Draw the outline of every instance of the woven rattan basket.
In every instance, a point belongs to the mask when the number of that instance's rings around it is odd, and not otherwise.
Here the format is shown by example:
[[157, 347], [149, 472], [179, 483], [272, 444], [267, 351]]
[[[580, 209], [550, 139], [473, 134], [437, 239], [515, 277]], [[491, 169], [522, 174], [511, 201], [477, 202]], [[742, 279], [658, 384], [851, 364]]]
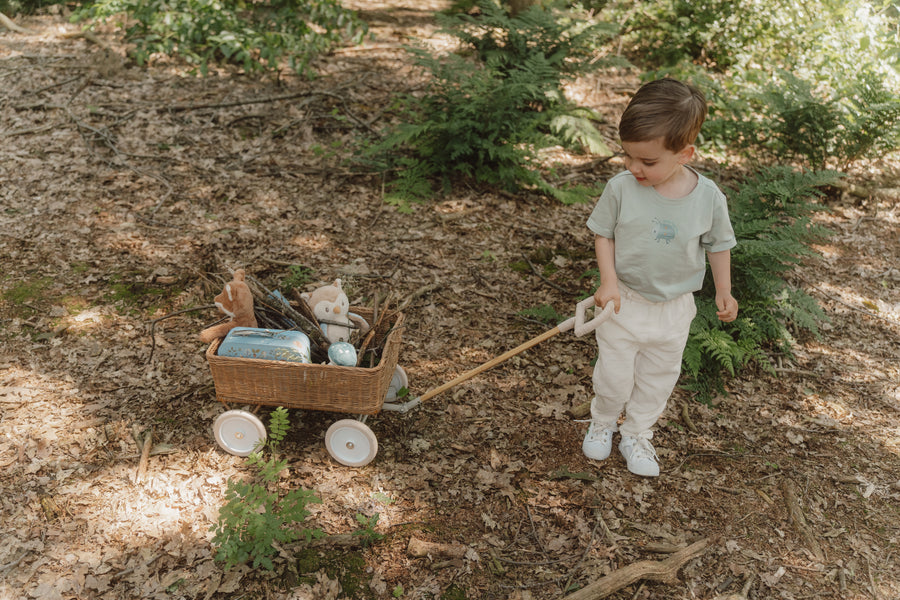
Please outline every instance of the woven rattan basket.
[[[367, 348], [382, 348], [379, 364], [373, 367], [345, 367], [333, 365], [311, 364], [219, 356], [217, 352], [221, 339], [212, 342], [206, 352], [215, 386], [217, 399], [225, 404], [249, 404], [372, 415], [380, 412], [398, 362], [403, 320], [403, 313], [388, 311], [380, 321]], [[372, 323], [373, 311], [365, 308], [350, 307], [352, 311]]]

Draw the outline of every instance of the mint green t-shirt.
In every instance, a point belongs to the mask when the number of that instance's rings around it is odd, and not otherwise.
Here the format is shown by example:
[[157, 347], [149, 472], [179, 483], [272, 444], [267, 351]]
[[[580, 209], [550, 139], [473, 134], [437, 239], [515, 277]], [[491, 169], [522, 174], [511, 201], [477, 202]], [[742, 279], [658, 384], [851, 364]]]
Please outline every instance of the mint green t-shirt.
[[593, 233], [615, 240], [615, 267], [619, 281], [652, 302], [666, 301], [701, 289], [706, 269], [706, 252], [717, 252], [732, 249], [737, 243], [729, 218], [726, 199], [715, 183], [695, 171], [699, 179], [695, 188], [685, 197], [674, 199], [663, 197], [652, 187], [641, 186], [630, 172], [625, 171], [610, 179], [586, 224]]

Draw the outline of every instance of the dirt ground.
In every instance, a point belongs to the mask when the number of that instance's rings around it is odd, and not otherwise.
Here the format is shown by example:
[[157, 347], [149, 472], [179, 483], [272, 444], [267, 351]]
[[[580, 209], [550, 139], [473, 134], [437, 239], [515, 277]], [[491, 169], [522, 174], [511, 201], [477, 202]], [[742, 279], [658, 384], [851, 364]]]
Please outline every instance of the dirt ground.
[[[248, 475], [244, 460], [219, 450], [210, 425], [222, 411], [197, 333], [218, 318], [212, 310], [196, 310], [149, 324], [179, 310], [210, 304], [220, 278], [238, 266], [273, 288], [282, 284], [294, 264], [313, 270], [305, 290], [339, 277], [358, 306], [390, 291], [406, 317], [400, 358], [415, 397], [547, 330], [517, 313], [544, 304], [571, 315], [593, 265], [587, 206], [567, 206], [525, 194], [513, 197], [464, 188], [403, 215], [382, 202], [382, 181], [353, 172], [340, 161], [356, 136], [385, 125], [392, 94], [421, 85], [400, 45], [418, 39], [440, 46], [430, 15], [441, 3], [399, 2], [359, 4], [377, 37], [364, 47], [341, 50], [319, 61], [317, 81], [249, 77], [224, 71], [203, 79], [185, 76], [180, 65], [162, 61], [148, 69], [129, 65], [112, 37], [100, 37], [109, 50], [76, 35], [62, 14], [21, 18], [29, 32], [0, 31], [0, 257], [0, 598], [489, 598], [517, 600], [559, 598], [641, 561], [663, 561], [692, 542], [709, 544], [667, 581], [640, 578], [609, 596], [617, 599], [802, 598], [900, 599], [900, 266], [900, 180], [889, 162], [872, 163], [851, 175], [869, 193], [832, 198], [819, 221], [834, 234], [796, 273], [793, 281], [819, 299], [831, 320], [820, 339], [798, 338], [795, 361], [778, 361], [776, 377], [752, 371], [729, 383], [729, 394], [706, 406], [677, 390], [655, 436], [663, 474], [654, 480], [632, 476], [617, 453], [602, 463], [588, 461], [579, 450], [586, 427], [568, 412], [590, 398], [594, 340], [563, 333], [404, 414], [382, 412], [367, 421], [379, 440], [378, 458], [362, 469], [346, 468], [330, 458], [322, 441], [329, 425], [347, 414], [292, 410], [282, 488], [312, 488], [322, 500], [306, 524], [334, 536], [358, 530], [357, 515], [378, 516], [376, 530], [385, 537], [369, 546], [324, 544], [298, 566], [302, 545], [285, 547], [273, 573], [244, 567], [222, 570], [210, 542], [228, 478]], [[630, 73], [606, 72], [572, 86], [572, 96], [614, 118], [637, 80]], [[622, 167], [615, 160], [593, 170], [579, 169], [588, 159], [561, 156], [575, 181], [597, 183]], [[463, 554], [416, 556], [408, 547], [412, 539], [455, 545]], [[132, 434], [148, 432], [161, 444], [139, 479], [140, 454]]]

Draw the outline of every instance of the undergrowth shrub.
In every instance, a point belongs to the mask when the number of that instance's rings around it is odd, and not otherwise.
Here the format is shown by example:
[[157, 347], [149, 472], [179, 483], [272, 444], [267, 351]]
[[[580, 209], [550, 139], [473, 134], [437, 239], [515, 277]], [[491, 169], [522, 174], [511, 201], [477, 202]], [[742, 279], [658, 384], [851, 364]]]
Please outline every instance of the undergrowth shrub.
[[785, 166], [764, 169], [729, 193], [729, 209], [738, 244], [732, 252], [732, 276], [733, 292], [740, 304], [739, 316], [733, 323], [723, 323], [716, 318], [715, 293], [711, 275], [707, 275], [704, 288], [697, 296], [698, 315], [693, 322], [683, 359], [686, 387], [705, 400], [723, 391], [726, 377], [733, 376], [750, 363], [771, 371], [770, 353], [791, 357], [794, 332], [805, 331], [818, 336], [818, 324], [828, 319], [815, 299], [787, 282], [786, 275], [807, 256], [813, 254], [810, 243], [828, 236], [827, 230], [811, 223], [810, 215], [826, 208], [815, 201], [822, 196], [821, 188], [836, 182], [841, 175], [833, 171], [796, 171]]
[[73, 13], [73, 20], [107, 21], [113, 18], [124, 31], [126, 40], [134, 44], [129, 54], [139, 65], [148, 62], [153, 54], [179, 55], [205, 75], [211, 63], [224, 62], [239, 65], [247, 72], [278, 70], [285, 61], [292, 70], [302, 75], [311, 76], [310, 61], [346, 38], [359, 42], [368, 28], [352, 11], [344, 9], [338, 0], [265, 0], [249, 3], [238, 0], [98, 0]]
[[831, 165], [842, 169], [863, 158], [870, 158], [900, 149], [900, 98], [875, 73], [862, 71], [823, 86], [782, 69], [770, 76], [759, 72], [753, 83], [747, 80], [739, 88], [710, 85], [711, 115], [703, 129], [707, 134], [756, 159], [789, 161], [820, 170]]
[[[276, 546], [303, 538], [307, 541], [325, 536], [321, 529], [304, 529], [301, 525], [311, 513], [305, 508], [308, 504], [321, 502], [313, 490], [297, 489], [284, 493], [276, 486], [280, 473], [287, 467], [287, 460], [277, 458], [279, 446], [289, 430], [288, 411], [281, 406], [270, 413], [268, 438], [264, 448], [259, 448], [249, 455], [246, 464], [255, 470], [255, 477], [250, 481], [230, 479], [227, 486], [225, 505], [220, 508], [218, 522], [211, 528], [215, 533], [212, 542], [217, 549], [215, 560], [225, 563], [225, 569], [249, 562], [253, 568], [262, 567], [271, 571], [274, 567], [272, 559], [278, 552]], [[263, 457], [265, 450], [269, 455], [268, 459]]]
[[605, 143], [591, 122], [596, 118], [590, 110], [578, 107], [564, 97], [563, 82], [608, 63], [594, 58], [598, 43], [609, 39], [615, 29], [604, 23], [591, 23], [537, 6], [511, 17], [497, 2], [481, 0], [478, 15], [461, 14], [442, 19], [447, 31], [463, 43], [464, 52], [436, 57], [421, 49], [409, 49], [417, 65], [432, 75], [424, 96], [407, 96], [400, 101], [401, 123], [359, 154], [363, 160], [375, 161], [378, 168], [393, 175], [387, 201], [407, 211], [411, 203], [433, 195], [435, 180], [444, 191], [463, 179], [509, 191], [525, 188], [536, 189], [564, 202], [585, 201], [589, 196], [585, 189], [562, 189], [551, 186], [540, 173], [539, 150], [554, 145], [583, 146], [594, 152], [608, 152]]
[[865, 0], [644, 0], [631, 2], [613, 0], [603, 13], [605, 18], [619, 18], [623, 23], [622, 45], [626, 54], [652, 78], [668, 75], [691, 81], [705, 91], [710, 102], [710, 117], [704, 127], [704, 135], [721, 149], [740, 150], [757, 160], [788, 161], [816, 170], [832, 167], [842, 169], [859, 160], [900, 149], [900, 38], [896, 35], [900, 14], [896, 3]]
[[0, 0], [0, 11], [6, 15], [11, 17], [21, 13], [32, 14], [41, 9], [54, 5], [65, 4], [64, 0]]

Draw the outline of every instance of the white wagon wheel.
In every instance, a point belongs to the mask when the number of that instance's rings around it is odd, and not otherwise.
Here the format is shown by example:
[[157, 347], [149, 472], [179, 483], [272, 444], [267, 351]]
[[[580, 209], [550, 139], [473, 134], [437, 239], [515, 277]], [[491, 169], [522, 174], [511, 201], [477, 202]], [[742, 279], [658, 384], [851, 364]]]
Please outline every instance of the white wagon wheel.
[[260, 445], [266, 441], [267, 435], [265, 427], [261, 420], [250, 412], [243, 410], [230, 410], [218, 416], [213, 425], [215, 438], [221, 448], [232, 455], [241, 456], [248, 456]]
[[386, 395], [386, 400], [389, 401], [396, 400], [401, 389], [405, 388], [408, 390], [409, 381], [405, 370], [399, 365], [397, 365], [392, 376]]
[[352, 419], [343, 419], [333, 424], [327, 431], [325, 441], [326, 448], [332, 458], [344, 465], [354, 467], [361, 467], [366, 465], [374, 459], [378, 450], [377, 438], [369, 427], [362, 422]]

